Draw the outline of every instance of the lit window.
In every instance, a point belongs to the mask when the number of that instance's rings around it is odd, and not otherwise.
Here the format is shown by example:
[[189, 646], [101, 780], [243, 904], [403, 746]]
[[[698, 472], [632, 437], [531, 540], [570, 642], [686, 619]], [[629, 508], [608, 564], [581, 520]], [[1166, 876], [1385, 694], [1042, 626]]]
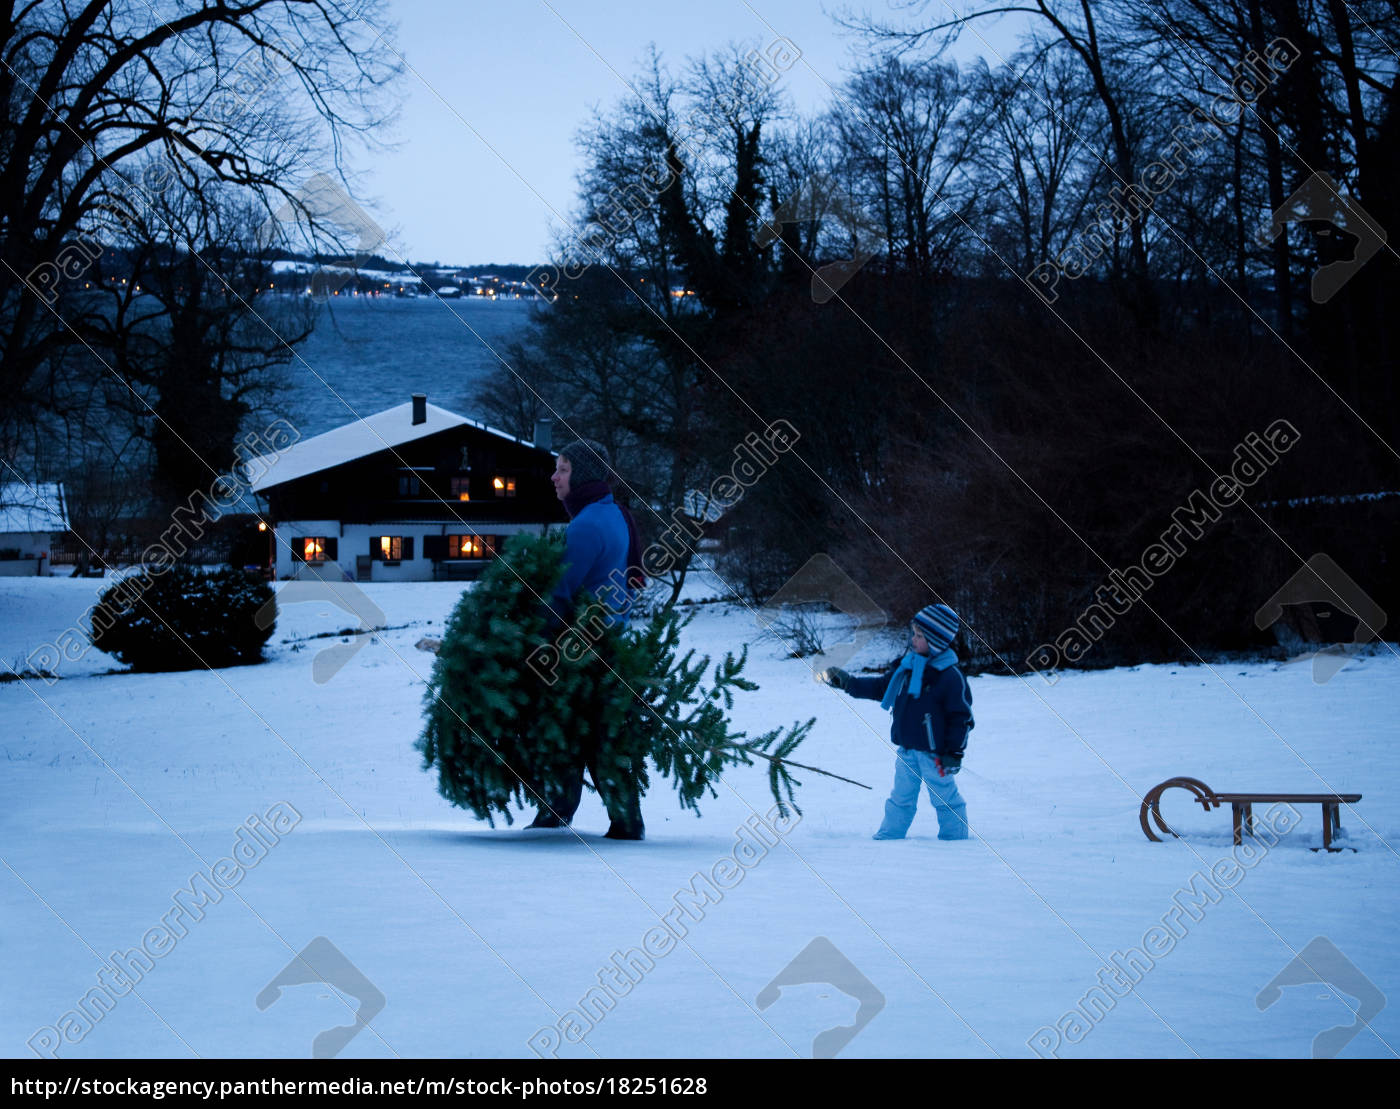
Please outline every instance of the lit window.
[[498, 476], [493, 479], [493, 489], [497, 497], [514, 497], [516, 493], [516, 479], [512, 477], [502, 477]]
[[298, 537], [292, 540], [290, 553], [294, 562], [303, 563], [332, 563], [338, 558], [338, 539], [334, 537]]
[[451, 495], [454, 500], [465, 502], [470, 500], [470, 496], [469, 487], [470, 481], [469, 477], [463, 476], [455, 476], [450, 479], [451, 485]]
[[455, 559], [481, 559], [494, 556], [497, 550], [498, 537], [494, 535], [449, 535], [447, 539], [448, 557]]
[[378, 538], [379, 548], [379, 559], [389, 561], [397, 561], [402, 559], [402, 537], [394, 536], [382, 536]]

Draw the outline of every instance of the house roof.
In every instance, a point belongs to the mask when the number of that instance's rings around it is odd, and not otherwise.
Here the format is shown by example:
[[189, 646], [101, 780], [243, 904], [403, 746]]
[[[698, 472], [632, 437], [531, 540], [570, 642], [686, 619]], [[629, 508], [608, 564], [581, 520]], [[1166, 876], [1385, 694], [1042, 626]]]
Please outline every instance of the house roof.
[[48, 533], [66, 531], [70, 527], [61, 483], [30, 483], [22, 482], [0, 483], [0, 533]]
[[529, 447], [534, 444], [432, 404], [426, 404], [426, 421], [416, 425], [412, 423], [412, 401], [360, 419], [319, 435], [295, 443], [283, 452], [248, 460], [252, 470], [259, 473], [250, 486], [254, 492], [261, 493], [279, 485], [392, 448], [396, 448], [454, 427], [471, 426], [503, 439]]

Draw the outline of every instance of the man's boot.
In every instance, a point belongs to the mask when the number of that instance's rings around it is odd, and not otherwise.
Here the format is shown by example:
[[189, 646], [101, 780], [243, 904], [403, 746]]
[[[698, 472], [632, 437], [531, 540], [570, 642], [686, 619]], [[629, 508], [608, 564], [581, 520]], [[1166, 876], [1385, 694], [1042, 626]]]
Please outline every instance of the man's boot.
[[584, 767], [580, 765], [570, 769], [557, 793], [539, 786], [533, 791], [540, 800], [536, 817], [528, 827], [532, 829], [551, 829], [569, 826], [581, 802], [582, 796]]
[[640, 820], [635, 822], [628, 820], [621, 821], [613, 820], [608, 830], [605, 834], [605, 838], [620, 840], [632, 840], [637, 841], [644, 840], [644, 828]]

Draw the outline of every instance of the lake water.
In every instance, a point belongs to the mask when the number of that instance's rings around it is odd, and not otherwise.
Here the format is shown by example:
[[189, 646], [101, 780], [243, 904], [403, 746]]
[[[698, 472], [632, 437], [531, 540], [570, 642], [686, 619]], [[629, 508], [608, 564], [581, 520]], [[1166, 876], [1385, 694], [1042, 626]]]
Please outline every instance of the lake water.
[[339, 297], [324, 305], [315, 331], [284, 371], [290, 389], [275, 406], [308, 437], [408, 401], [412, 392], [426, 392], [429, 402], [469, 417], [482, 418], [479, 400], [486, 381], [500, 365], [508, 344], [523, 335], [534, 302], [477, 298], [441, 301], [435, 298]]

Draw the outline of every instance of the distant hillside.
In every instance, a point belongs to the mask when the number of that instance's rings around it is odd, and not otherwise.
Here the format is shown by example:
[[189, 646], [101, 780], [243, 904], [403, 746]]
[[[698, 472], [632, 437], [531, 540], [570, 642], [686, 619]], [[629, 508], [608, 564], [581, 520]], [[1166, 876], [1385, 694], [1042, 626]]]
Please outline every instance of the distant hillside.
[[[379, 255], [371, 255], [364, 259], [355, 259], [358, 270], [399, 272], [410, 269], [422, 275], [432, 274], [436, 275], [451, 274], [474, 277], [489, 274], [508, 280], [522, 281], [539, 266], [533, 264], [485, 263], [462, 265], [437, 261], [414, 260], [406, 264], [399, 260], [392, 260]], [[318, 256], [278, 250], [274, 256], [275, 260], [299, 263], [348, 266], [352, 260], [344, 257]]]

